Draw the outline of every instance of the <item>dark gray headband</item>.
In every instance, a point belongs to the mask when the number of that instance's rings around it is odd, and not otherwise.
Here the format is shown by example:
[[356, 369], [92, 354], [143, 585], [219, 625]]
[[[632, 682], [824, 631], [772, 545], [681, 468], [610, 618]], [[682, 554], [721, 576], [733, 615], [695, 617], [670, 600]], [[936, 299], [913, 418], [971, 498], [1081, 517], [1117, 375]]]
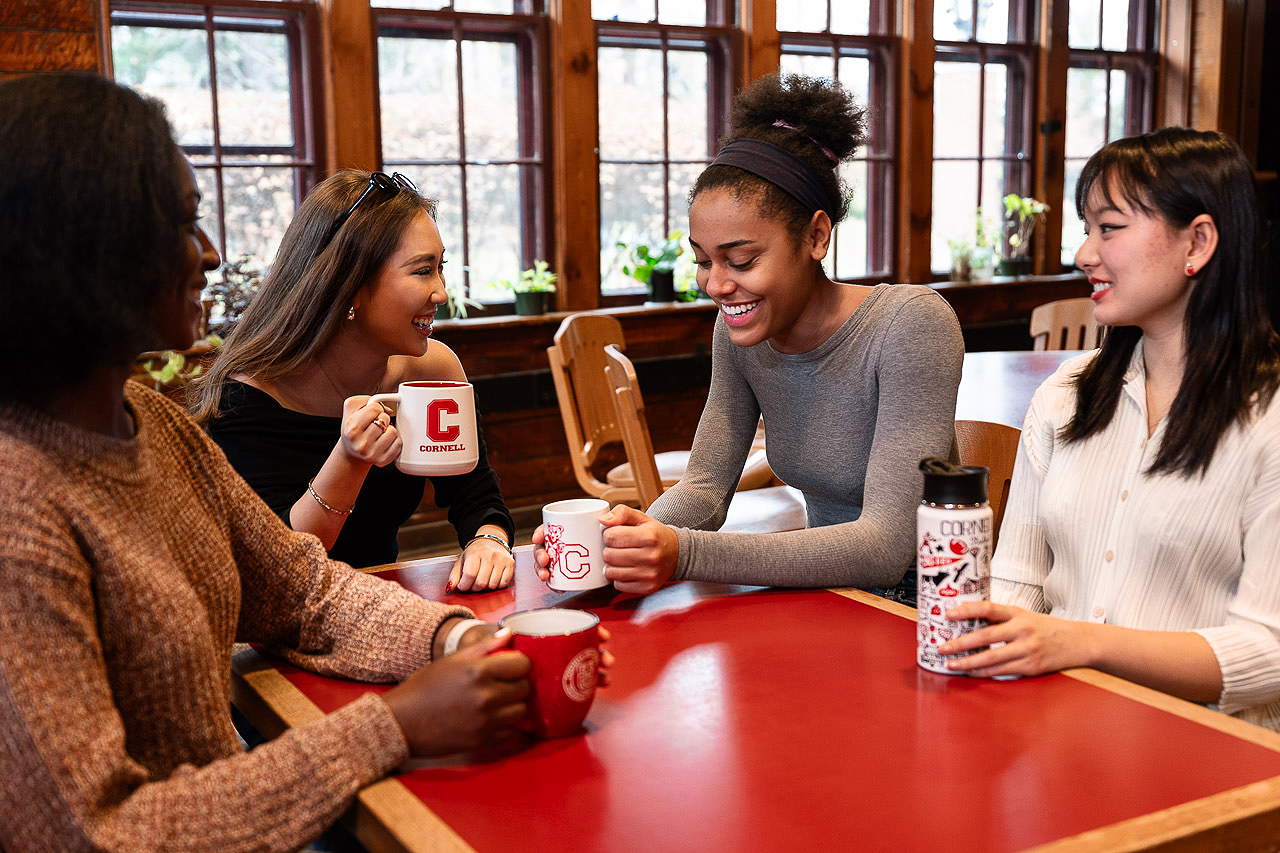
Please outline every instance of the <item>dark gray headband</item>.
[[812, 168], [783, 148], [765, 141], [747, 138], [735, 138], [726, 143], [711, 165], [724, 165], [736, 167], [755, 175], [773, 184], [790, 195], [811, 211], [824, 210], [834, 219], [839, 207], [839, 199], [832, 199]]

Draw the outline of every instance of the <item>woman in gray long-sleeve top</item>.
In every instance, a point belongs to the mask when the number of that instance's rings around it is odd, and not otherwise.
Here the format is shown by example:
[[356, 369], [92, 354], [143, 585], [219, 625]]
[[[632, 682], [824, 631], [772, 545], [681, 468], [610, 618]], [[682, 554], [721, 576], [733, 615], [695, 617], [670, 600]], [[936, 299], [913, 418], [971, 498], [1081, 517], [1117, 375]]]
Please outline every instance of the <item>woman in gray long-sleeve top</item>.
[[[863, 113], [845, 91], [830, 81], [785, 74], [763, 78], [743, 92], [734, 103], [732, 138], [699, 178], [691, 194], [690, 231], [701, 286], [721, 307], [714, 334], [712, 383], [685, 477], [650, 506], [649, 515], [618, 505], [605, 517], [606, 573], [620, 591], [650, 592], [668, 580], [688, 579], [788, 586], [862, 585], [908, 601], [914, 598], [914, 511], [920, 491], [917, 463], [924, 456], [947, 456], [952, 442], [955, 399], [964, 355], [959, 326], [949, 306], [929, 288], [909, 285], [852, 286], [830, 281], [820, 265], [829, 248], [833, 224], [843, 218], [851, 196], [836, 172], [862, 141]], [[761, 413], [767, 428], [769, 462], [780, 478], [804, 493], [809, 529], [772, 535], [719, 533]]]

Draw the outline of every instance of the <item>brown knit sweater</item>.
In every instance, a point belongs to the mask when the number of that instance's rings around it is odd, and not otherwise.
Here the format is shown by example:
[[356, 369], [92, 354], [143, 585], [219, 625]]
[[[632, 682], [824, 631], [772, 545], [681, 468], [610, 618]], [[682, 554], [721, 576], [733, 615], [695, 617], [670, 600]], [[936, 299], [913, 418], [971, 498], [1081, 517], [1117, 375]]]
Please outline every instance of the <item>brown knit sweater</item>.
[[425, 601], [401, 588], [328, 560], [317, 538], [289, 530], [231, 469], [220, 452], [175, 404], [133, 382], [125, 394], [134, 416], [137, 437], [125, 441], [85, 432], [24, 407], [0, 404], [0, 779], [0, 847], [7, 851], [120, 850], [288, 850], [306, 843], [336, 819], [358, 791], [406, 759], [407, 743], [384, 701], [372, 694], [248, 753], [242, 752], [229, 719], [230, 651], [234, 641], [262, 642], [310, 670], [370, 681], [398, 680], [429, 661], [434, 634], [444, 619], [468, 611]]

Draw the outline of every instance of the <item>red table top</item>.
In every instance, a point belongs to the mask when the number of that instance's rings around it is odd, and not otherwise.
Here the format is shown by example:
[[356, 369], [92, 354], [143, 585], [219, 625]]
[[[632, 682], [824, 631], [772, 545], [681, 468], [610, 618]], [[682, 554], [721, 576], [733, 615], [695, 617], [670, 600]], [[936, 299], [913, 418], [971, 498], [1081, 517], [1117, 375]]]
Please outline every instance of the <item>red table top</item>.
[[[676, 850], [764, 850], [856, 845], [859, 849], [993, 851], [1025, 848], [1280, 775], [1280, 753], [1063, 675], [1004, 682], [932, 674], [914, 666], [915, 627], [910, 621], [824, 590], [788, 590], [681, 583], [644, 598], [599, 591], [574, 595], [550, 592], [523, 570], [516, 590], [443, 597], [444, 568], [406, 567], [382, 574], [421, 594], [465, 604], [486, 618], [545, 604], [590, 608], [614, 634], [610, 646], [618, 661], [588, 718], [586, 735], [538, 743], [498, 762], [413, 770], [398, 779], [475, 849]], [[325, 713], [377, 687], [317, 676], [281, 664], [280, 671]]]

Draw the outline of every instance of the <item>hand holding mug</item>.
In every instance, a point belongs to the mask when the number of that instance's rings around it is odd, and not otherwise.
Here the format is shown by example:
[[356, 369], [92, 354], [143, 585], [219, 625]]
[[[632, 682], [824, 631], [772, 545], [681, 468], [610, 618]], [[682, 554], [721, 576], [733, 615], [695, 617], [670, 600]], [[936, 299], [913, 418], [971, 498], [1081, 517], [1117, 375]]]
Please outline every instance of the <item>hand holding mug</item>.
[[401, 441], [398, 431], [391, 424], [391, 419], [382, 406], [367, 395], [355, 395], [344, 400], [340, 432], [343, 451], [352, 461], [383, 467], [397, 459], [401, 449]]
[[619, 504], [603, 516], [605, 575], [620, 592], [647, 594], [657, 590], [670, 580], [676, 568], [679, 551], [679, 544], [675, 532], [668, 526], [631, 507]]
[[501, 743], [516, 732], [516, 725], [526, 719], [530, 661], [523, 653], [501, 650], [511, 644], [511, 632], [500, 632], [493, 636], [469, 643], [457, 652], [421, 668], [382, 696], [403, 732], [412, 755], [443, 755]]

